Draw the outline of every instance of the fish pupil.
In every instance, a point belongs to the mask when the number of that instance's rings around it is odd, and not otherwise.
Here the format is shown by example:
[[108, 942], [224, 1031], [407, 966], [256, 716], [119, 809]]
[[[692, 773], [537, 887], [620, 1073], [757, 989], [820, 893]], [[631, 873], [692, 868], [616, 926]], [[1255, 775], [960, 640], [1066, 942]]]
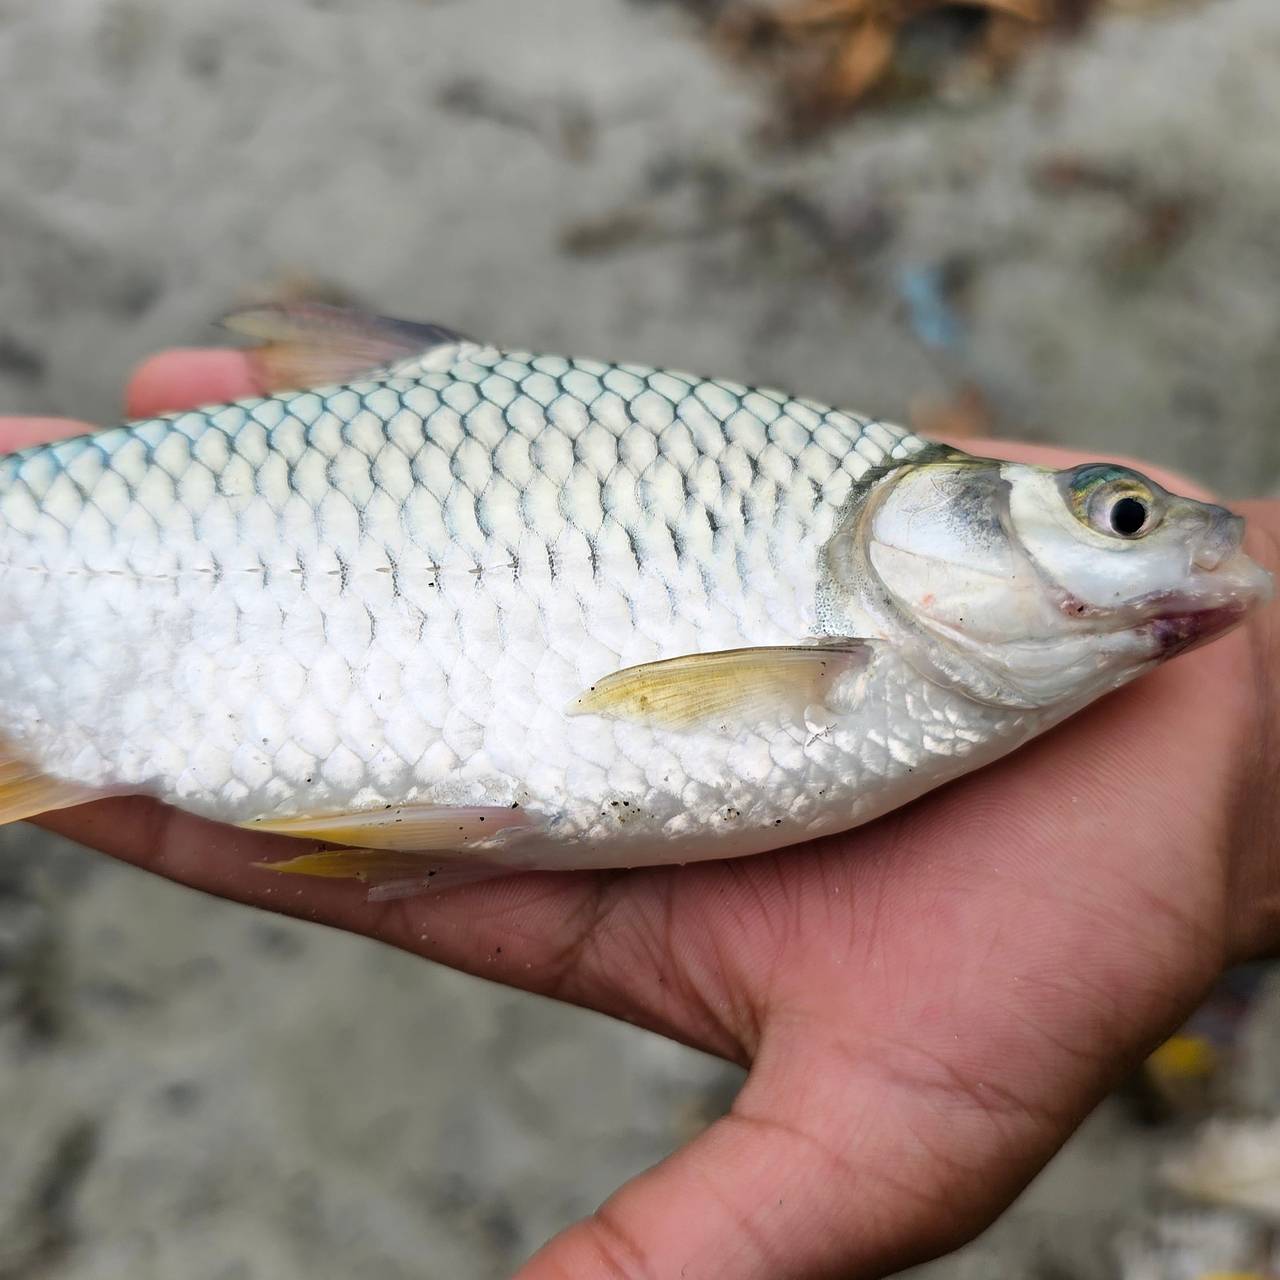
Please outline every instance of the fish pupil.
[[1146, 505], [1137, 498], [1127, 496], [1120, 498], [1110, 509], [1110, 523], [1114, 532], [1122, 536], [1132, 536], [1138, 533], [1146, 522], [1148, 513]]

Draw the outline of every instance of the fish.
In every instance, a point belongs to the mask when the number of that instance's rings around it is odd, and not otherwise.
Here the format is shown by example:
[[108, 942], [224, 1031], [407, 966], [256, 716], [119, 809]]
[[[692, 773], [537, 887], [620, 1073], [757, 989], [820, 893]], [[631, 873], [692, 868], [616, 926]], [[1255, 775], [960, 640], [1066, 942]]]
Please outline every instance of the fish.
[[636, 365], [507, 350], [444, 328], [307, 303], [252, 307], [226, 319], [248, 348], [260, 395], [132, 422], [0, 456], [0, 821], [15, 821], [103, 796], [139, 794], [222, 823], [293, 838], [298, 854], [267, 863], [284, 873], [358, 880], [373, 897], [393, 897], [492, 873], [684, 863], [756, 854], [857, 827], [1001, 756], [1165, 660], [1227, 632], [1270, 595], [1270, 577], [1242, 551], [1243, 520], [1222, 507], [1176, 495], [1130, 468], [1101, 462], [1057, 470], [978, 457], [879, 420], [767, 388]]

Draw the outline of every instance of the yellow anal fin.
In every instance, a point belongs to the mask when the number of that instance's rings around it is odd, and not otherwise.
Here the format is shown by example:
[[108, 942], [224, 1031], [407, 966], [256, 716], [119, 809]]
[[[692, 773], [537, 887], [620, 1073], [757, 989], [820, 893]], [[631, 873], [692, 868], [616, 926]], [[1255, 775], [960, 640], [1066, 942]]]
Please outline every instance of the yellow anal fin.
[[310, 853], [282, 861], [254, 863], [256, 867], [277, 872], [320, 878], [353, 879], [368, 883], [421, 876], [431, 869], [431, 863], [422, 855], [385, 850], [353, 849], [340, 849]]
[[568, 714], [593, 714], [647, 722], [663, 728], [688, 729], [702, 725], [713, 727], [768, 717], [789, 709], [800, 710], [820, 697], [832, 676], [865, 666], [871, 657], [872, 645], [857, 639], [809, 645], [747, 648], [688, 655], [627, 668], [601, 678], [572, 704]]
[[19, 821], [47, 812], [86, 803], [101, 796], [100, 792], [51, 778], [19, 760], [0, 756], [0, 825]]
[[283, 861], [254, 863], [257, 868], [274, 872], [318, 878], [355, 880], [367, 885], [369, 901], [391, 901], [430, 892], [439, 892], [516, 874], [525, 868], [506, 867], [482, 860], [440, 861], [438, 855], [380, 850], [341, 849], [311, 853]]
[[503, 842], [517, 833], [533, 829], [536, 824], [522, 809], [491, 806], [450, 807], [422, 805], [408, 805], [361, 811], [254, 820], [240, 824], [245, 829], [342, 845], [361, 851], [458, 852], [480, 843], [487, 845], [500, 837]]
[[397, 320], [323, 303], [268, 304], [232, 312], [221, 323], [232, 332], [256, 339], [260, 344], [247, 353], [262, 392], [277, 392], [348, 382], [400, 361], [425, 354], [433, 348], [465, 341], [461, 335], [442, 326]]

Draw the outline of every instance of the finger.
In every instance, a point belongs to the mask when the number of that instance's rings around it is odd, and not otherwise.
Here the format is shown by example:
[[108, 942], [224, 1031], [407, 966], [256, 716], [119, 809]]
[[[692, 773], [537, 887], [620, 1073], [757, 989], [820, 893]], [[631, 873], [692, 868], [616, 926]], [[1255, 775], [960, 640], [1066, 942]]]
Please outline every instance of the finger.
[[94, 429], [91, 424], [71, 419], [48, 417], [0, 417], [0, 453], [10, 452], [49, 441], [83, 434]]
[[971, 439], [949, 441], [973, 456], [1000, 458], [1037, 466], [1061, 469], [1077, 466], [1085, 462], [1105, 462], [1135, 470], [1174, 492], [1202, 500], [1212, 500], [1212, 495], [1204, 486], [1180, 473], [1129, 456], [1106, 453], [1085, 452], [1077, 448], [1000, 439]]
[[249, 363], [244, 353], [236, 349], [177, 349], [161, 352], [145, 360], [135, 369], [126, 390], [126, 408], [129, 416], [135, 418], [153, 416], [209, 404], [219, 404], [256, 394], [259, 390], [252, 376]]
[[[524, 989], [562, 996], [618, 1016], [664, 1024], [644, 1006], [640, 981], [611, 993], [567, 975], [577, 966], [585, 938], [597, 924], [602, 891], [613, 880], [592, 872], [517, 875], [388, 903], [370, 903], [362, 886], [351, 882], [307, 879], [266, 870], [254, 864], [285, 860], [311, 845], [212, 822], [142, 797], [119, 797], [41, 815], [36, 824], [104, 853], [203, 892], [371, 936], [421, 956]], [[650, 885], [637, 896], [648, 900]]]
[[[254, 864], [284, 860], [314, 845], [211, 822], [143, 797], [120, 797], [41, 815], [37, 824], [108, 855], [208, 893], [363, 934], [452, 967], [644, 1025], [682, 1042], [741, 1063], [751, 1057], [755, 1036], [751, 1018], [733, 992], [747, 980], [735, 957], [724, 954], [714, 937], [762, 899], [758, 885], [742, 879], [740, 869], [713, 864], [606, 872], [536, 871], [388, 902], [369, 902], [361, 884], [282, 875]], [[789, 850], [785, 855], [796, 869], [806, 851]]]

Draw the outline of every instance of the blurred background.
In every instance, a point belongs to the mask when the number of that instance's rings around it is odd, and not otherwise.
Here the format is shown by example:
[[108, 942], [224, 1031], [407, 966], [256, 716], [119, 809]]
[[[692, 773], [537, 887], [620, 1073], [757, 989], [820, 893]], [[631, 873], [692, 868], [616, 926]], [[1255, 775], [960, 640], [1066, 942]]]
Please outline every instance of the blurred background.
[[[0, 0], [0, 406], [112, 421], [130, 364], [160, 345], [216, 341], [208, 320], [247, 298], [317, 296], [450, 324], [504, 344], [683, 367], [787, 388], [938, 432], [1007, 434], [1133, 454], [1187, 471], [1230, 496], [1274, 492], [1280, 479], [1280, 132], [1280, 5], [1274, 0], [766, 0], [67, 0]], [[372, 944], [201, 898], [19, 827], [0, 834], [0, 1279], [502, 1278], [538, 1243], [726, 1109], [740, 1080], [733, 1070], [637, 1030], [443, 971]], [[1215, 1273], [1265, 1276], [1280, 1197], [1280, 986], [1262, 971], [1238, 974], [1125, 1095], [1109, 1101], [1004, 1220], [968, 1250], [915, 1273], [916, 1280], [1195, 1280]]]

